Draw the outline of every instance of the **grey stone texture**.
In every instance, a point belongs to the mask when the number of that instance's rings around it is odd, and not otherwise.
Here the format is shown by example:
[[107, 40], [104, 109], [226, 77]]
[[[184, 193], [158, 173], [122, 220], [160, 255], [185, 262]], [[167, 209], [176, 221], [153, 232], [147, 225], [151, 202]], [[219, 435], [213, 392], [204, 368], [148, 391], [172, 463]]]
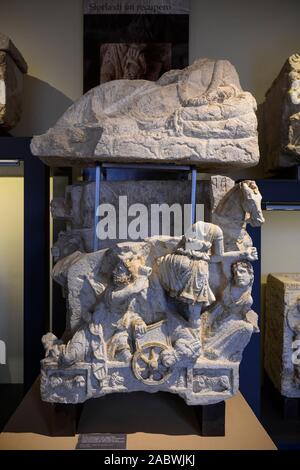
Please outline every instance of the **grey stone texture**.
[[[190, 224], [191, 182], [177, 180], [159, 181], [102, 181], [100, 191], [100, 204], [111, 204], [115, 210], [116, 221], [122, 220], [118, 227], [127, 228], [128, 224], [134, 217], [128, 216], [128, 208], [137, 202], [144, 205], [148, 212], [148, 233], [141, 238], [153, 235], [168, 235], [176, 233], [176, 227], [174, 227], [174, 219], [170, 210], [170, 233], [163, 233], [161, 225], [151, 223], [151, 211], [165, 210], [165, 220], [168, 221], [168, 208], [175, 210], [179, 206], [183, 215], [186, 210], [185, 217], [182, 222], [178, 235], [183, 233]], [[52, 249], [55, 260], [67, 255], [77, 250], [84, 252], [93, 252], [95, 199], [95, 182], [80, 182], [73, 185], [67, 185], [64, 197], [54, 198], [51, 203], [51, 210], [54, 220], [63, 220], [66, 224], [66, 231], [61, 232]], [[116, 233], [116, 239], [105, 238], [99, 241], [99, 248], [113, 247], [116, 243], [126, 241], [133, 241], [128, 230], [124, 234]], [[203, 204], [207, 199], [207, 182], [201, 181], [197, 186], [196, 203]], [[184, 220], [186, 225], [184, 228]]]

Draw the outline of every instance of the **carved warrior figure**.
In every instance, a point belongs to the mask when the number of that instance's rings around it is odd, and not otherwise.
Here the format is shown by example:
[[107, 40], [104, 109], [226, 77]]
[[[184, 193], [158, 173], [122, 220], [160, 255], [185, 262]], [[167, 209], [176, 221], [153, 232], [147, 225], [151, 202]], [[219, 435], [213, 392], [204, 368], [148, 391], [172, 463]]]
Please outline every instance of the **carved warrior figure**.
[[214, 304], [202, 317], [202, 336], [204, 339], [204, 352], [206, 356], [211, 358], [226, 357], [230, 360], [237, 361], [241, 361], [241, 352], [248, 343], [253, 332], [259, 331], [257, 314], [251, 309], [253, 302], [251, 292], [254, 276], [252, 265], [247, 261], [238, 261], [231, 265], [232, 275], [223, 293], [222, 299]]
[[209, 275], [208, 262], [219, 262], [226, 257], [233, 259], [246, 259], [253, 260], [257, 259], [256, 249], [252, 248], [242, 251], [238, 251], [224, 252], [224, 243], [222, 230], [218, 226], [200, 221], [193, 225], [190, 230], [186, 233], [177, 247], [174, 253], [168, 254], [159, 260], [160, 279], [163, 286], [171, 296], [176, 298], [181, 301], [189, 304], [189, 317], [190, 325], [196, 328], [200, 326], [200, 314], [203, 308], [209, 306], [216, 300], [209, 284]]
[[74, 335], [70, 341], [66, 344], [56, 338], [56, 336], [51, 333], [44, 335], [42, 339], [42, 342], [46, 351], [46, 363], [55, 361], [63, 368], [72, 366], [78, 363], [90, 362], [93, 373], [98, 380], [102, 380], [107, 374], [107, 360], [105, 344], [103, 337], [103, 333], [102, 326], [90, 323], [88, 327], [80, 328]]

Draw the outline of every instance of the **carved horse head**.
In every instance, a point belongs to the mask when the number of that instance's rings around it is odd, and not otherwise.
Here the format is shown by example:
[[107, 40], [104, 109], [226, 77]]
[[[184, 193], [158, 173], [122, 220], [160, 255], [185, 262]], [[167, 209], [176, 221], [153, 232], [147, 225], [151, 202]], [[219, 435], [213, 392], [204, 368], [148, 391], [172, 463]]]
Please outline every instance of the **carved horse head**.
[[265, 220], [262, 213], [261, 203], [262, 197], [257, 186], [255, 182], [250, 180], [245, 180], [245, 181], [238, 183], [241, 189], [241, 204], [244, 210], [246, 215], [245, 222], [250, 224], [253, 227], [257, 227], [263, 224]]
[[261, 207], [261, 201], [262, 197], [255, 182], [250, 180], [245, 180], [235, 185], [223, 198], [219, 203], [214, 213], [217, 216], [221, 216], [222, 218], [226, 218], [232, 221], [232, 223], [240, 221], [241, 224], [249, 223], [252, 227], [257, 227], [264, 223], [264, 219]]

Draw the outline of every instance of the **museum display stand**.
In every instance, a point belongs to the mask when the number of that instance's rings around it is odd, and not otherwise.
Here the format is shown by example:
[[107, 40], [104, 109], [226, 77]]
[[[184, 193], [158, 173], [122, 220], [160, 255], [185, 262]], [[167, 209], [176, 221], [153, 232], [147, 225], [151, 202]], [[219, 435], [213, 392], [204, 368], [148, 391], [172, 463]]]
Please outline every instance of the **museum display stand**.
[[0, 435], [0, 449], [15, 450], [75, 450], [80, 435], [88, 433], [102, 433], [125, 434], [127, 438], [127, 450], [233, 450], [275, 450], [276, 447], [241, 394], [239, 393], [227, 402], [226, 411], [226, 435], [216, 437], [199, 435], [199, 426], [192, 407], [186, 406], [181, 398], [166, 394], [147, 394], [135, 393], [109, 396], [91, 400], [85, 404], [78, 425], [77, 435], [73, 435], [74, 429], [66, 417], [68, 404], [58, 412], [53, 406], [40, 400], [38, 383], [35, 383]]

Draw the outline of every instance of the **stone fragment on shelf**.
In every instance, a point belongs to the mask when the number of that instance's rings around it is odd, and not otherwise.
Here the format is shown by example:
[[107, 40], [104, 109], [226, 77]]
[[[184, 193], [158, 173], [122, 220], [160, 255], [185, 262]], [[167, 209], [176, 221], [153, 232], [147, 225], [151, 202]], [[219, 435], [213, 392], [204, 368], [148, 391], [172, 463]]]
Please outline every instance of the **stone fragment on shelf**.
[[256, 102], [251, 94], [242, 90], [236, 70], [229, 61], [221, 60], [199, 59], [183, 70], [172, 70], [166, 73], [156, 82], [141, 80], [117, 80], [105, 83], [89, 91], [69, 108], [52, 128], [42, 135], [33, 137], [31, 147], [32, 153], [51, 166], [75, 165], [84, 166], [98, 162], [144, 162], [190, 164], [207, 171], [255, 166], [258, 162], [259, 156], [257, 135]]
[[300, 165], [300, 54], [292, 54], [286, 61], [279, 74], [267, 92], [263, 104], [259, 106], [259, 140], [261, 156], [265, 170], [267, 174], [273, 174], [281, 168], [285, 168]]
[[14, 127], [18, 122], [21, 116], [22, 110], [23, 75], [27, 73], [27, 65], [23, 57], [13, 43], [10, 38], [0, 32], [0, 131], [2, 128], [5, 132]]

